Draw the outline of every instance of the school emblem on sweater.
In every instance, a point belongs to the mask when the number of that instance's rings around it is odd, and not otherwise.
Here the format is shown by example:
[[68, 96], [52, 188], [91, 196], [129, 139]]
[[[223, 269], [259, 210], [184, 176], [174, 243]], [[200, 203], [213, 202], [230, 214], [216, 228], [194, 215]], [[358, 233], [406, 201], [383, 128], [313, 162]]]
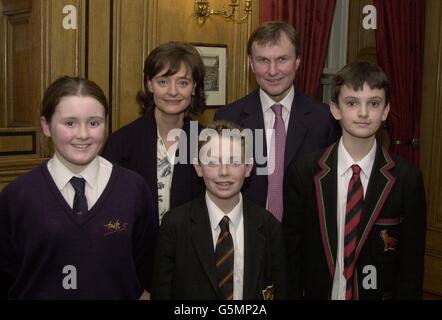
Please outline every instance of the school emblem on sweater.
[[106, 229], [106, 233], [103, 235], [107, 236], [107, 235], [123, 231], [127, 229], [128, 225], [128, 223], [120, 223], [120, 220], [118, 219], [114, 222], [110, 221], [106, 224], [104, 226]]
[[387, 251], [392, 250], [392, 251], [396, 250], [397, 245], [398, 241], [396, 238], [392, 237], [389, 236], [388, 232], [389, 231], [385, 229], [380, 231], [380, 237], [383, 239], [384, 243], [384, 252]]
[[265, 290], [262, 290], [263, 298], [265, 300], [274, 300], [274, 289], [272, 284], [271, 286], [267, 286]]

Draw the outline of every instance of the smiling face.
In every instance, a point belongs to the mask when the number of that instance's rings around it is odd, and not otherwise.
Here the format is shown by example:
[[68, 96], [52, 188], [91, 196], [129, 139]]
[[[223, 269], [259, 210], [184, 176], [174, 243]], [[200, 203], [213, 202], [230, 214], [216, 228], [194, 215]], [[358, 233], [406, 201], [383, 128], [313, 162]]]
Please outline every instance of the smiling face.
[[147, 81], [149, 91], [152, 92], [157, 112], [167, 115], [179, 115], [184, 113], [190, 105], [192, 94], [194, 86], [194, 82], [190, 71], [185, 64], [182, 63], [178, 72], [172, 75], [165, 76], [165, 75], [169, 68], [162, 69], [153, 79]]
[[261, 89], [269, 95], [276, 102], [281, 101], [288, 93], [294, 81], [296, 73], [300, 62], [300, 58], [296, 56], [295, 48], [285, 33], [282, 31], [279, 41], [274, 44], [270, 43], [261, 44], [254, 42], [251, 48], [251, 54], [249, 57], [251, 68], [255, 75], [256, 80]]
[[105, 110], [102, 104], [98, 102], [95, 98], [84, 96], [66, 96], [61, 99], [52, 116], [49, 123], [43, 115], [41, 122], [43, 132], [47, 137], [51, 137], [57, 154], [62, 161], [69, 166], [84, 167], [88, 165], [97, 155], [100, 151], [103, 145], [105, 136]]
[[199, 177], [203, 177], [207, 192], [212, 201], [219, 207], [233, 207], [239, 200], [239, 193], [242, 187], [245, 178], [250, 176], [252, 164], [245, 164], [244, 157], [244, 151], [241, 146], [241, 140], [227, 137], [220, 137], [216, 134], [203, 147], [199, 153], [203, 155], [200, 159], [200, 163], [195, 165], [195, 168]]
[[330, 109], [335, 119], [339, 120], [342, 128], [343, 139], [369, 139], [374, 140], [376, 132], [380, 128], [382, 121], [385, 121], [389, 112], [389, 105], [385, 101], [385, 90], [376, 88], [371, 89], [365, 82], [361, 90], [357, 91], [347, 85], [342, 85], [338, 100], [338, 105], [332, 102], [330, 105]]

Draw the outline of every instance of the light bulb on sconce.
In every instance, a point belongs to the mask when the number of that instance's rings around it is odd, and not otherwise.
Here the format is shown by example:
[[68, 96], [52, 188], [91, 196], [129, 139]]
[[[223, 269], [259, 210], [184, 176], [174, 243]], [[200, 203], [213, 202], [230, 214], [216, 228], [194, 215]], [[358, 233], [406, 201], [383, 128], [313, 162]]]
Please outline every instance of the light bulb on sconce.
[[239, 23], [245, 22], [247, 18], [251, 15], [252, 9], [251, 4], [252, 0], [245, 0], [245, 5], [244, 10], [243, 8], [244, 13], [242, 17], [235, 17], [235, 13], [242, 14], [237, 10], [239, 6], [238, 0], [230, 0], [230, 2], [225, 8], [224, 6], [220, 9], [216, 9], [210, 8], [208, 0], [195, 0], [194, 8], [194, 12], [197, 20], [198, 25], [202, 26], [208, 18], [212, 15], [221, 16], [227, 20], [232, 22]]

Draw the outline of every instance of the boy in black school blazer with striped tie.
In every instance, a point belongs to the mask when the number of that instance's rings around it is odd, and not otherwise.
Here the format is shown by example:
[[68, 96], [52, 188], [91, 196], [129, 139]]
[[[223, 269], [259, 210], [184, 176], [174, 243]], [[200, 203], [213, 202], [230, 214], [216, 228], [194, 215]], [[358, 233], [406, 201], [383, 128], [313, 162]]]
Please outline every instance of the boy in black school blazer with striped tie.
[[220, 120], [204, 131], [212, 130], [207, 140], [203, 141], [200, 135], [199, 152], [199, 163], [194, 165], [199, 176], [203, 177], [206, 187], [206, 194], [165, 214], [161, 225], [155, 262], [152, 295], [152, 299], [211, 300], [225, 299], [230, 300], [283, 299], [286, 295], [286, 263], [282, 227], [272, 214], [243, 197], [240, 191], [245, 178], [250, 175], [253, 161], [244, 161], [250, 158], [246, 155], [245, 136], [224, 136], [223, 130], [243, 130], [233, 124]]
[[[383, 148], [376, 140], [375, 134], [389, 113], [389, 81], [378, 65], [365, 62], [357, 62], [346, 66], [335, 76], [333, 86], [333, 100], [330, 105], [333, 116], [340, 122], [343, 131], [340, 141], [319, 152], [307, 156], [301, 161], [290, 165], [286, 178], [284, 197], [284, 217], [283, 221], [289, 260], [289, 286], [292, 290], [290, 294], [292, 298], [317, 299], [420, 299], [422, 294], [426, 220], [426, 203], [422, 175], [417, 167]], [[359, 178], [362, 188], [355, 191], [352, 169], [353, 164], [358, 165]]]

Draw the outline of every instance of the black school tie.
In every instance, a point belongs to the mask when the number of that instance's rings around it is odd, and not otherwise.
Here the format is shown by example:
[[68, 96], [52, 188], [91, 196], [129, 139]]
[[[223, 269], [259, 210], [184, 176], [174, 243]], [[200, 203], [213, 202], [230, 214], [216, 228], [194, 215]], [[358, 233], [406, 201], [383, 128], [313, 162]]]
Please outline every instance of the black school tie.
[[217, 275], [218, 287], [220, 291], [222, 298], [226, 300], [233, 300], [233, 280], [234, 258], [234, 251], [233, 240], [231, 235], [229, 231], [229, 220], [228, 216], [224, 216], [220, 222], [219, 225], [221, 229], [216, 245], [215, 254], [216, 267]]
[[85, 214], [88, 210], [87, 199], [84, 192], [85, 190], [85, 182], [86, 182], [84, 178], [72, 177], [70, 181], [70, 182], [73, 187], [75, 191], [75, 194], [73, 204], [73, 209], [76, 214], [80, 215]]

